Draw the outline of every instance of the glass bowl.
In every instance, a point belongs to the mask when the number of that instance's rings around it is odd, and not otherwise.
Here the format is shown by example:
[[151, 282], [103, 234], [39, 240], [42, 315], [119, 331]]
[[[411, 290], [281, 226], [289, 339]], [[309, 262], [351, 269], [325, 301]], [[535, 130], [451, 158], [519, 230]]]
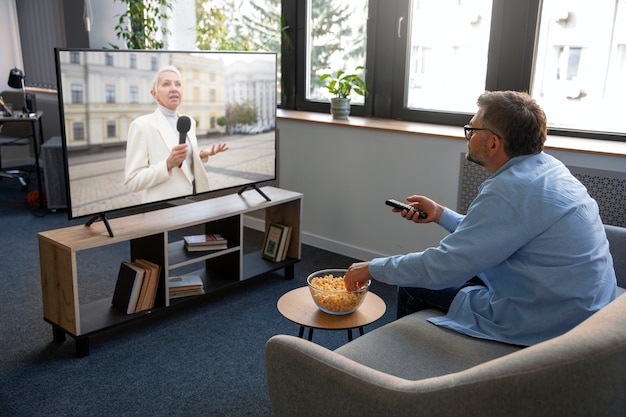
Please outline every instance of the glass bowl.
[[369, 281], [362, 287], [354, 291], [346, 291], [343, 281], [343, 277], [347, 273], [347, 269], [326, 269], [314, 272], [307, 277], [307, 283], [314, 302], [320, 310], [333, 315], [343, 315], [352, 313], [361, 305], [368, 291], [371, 281]]

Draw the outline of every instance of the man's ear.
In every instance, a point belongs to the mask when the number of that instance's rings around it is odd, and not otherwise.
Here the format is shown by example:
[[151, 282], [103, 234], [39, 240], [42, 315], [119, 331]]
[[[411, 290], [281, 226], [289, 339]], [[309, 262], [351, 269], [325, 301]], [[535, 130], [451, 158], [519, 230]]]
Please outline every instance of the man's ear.
[[488, 142], [489, 149], [496, 150], [503, 145], [502, 141], [498, 135], [493, 134], [489, 136]]

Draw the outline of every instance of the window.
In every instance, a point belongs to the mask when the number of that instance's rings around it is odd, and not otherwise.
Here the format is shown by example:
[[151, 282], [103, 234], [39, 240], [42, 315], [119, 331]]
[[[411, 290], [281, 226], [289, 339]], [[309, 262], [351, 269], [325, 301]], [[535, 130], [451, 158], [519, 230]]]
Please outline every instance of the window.
[[81, 64], [81, 56], [80, 52], [76, 51], [71, 51], [70, 54], [69, 59], [70, 57], [70, 63], [75, 64]]
[[551, 125], [576, 130], [589, 130], [626, 133], [626, 125], [621, 114], [626, 101], [625, 94], [626, 67], [624, 61], [623, 49], [626, 42], [626, 5], [625, 1], [602, 0], [595, 2], [555, 0], [543, 0], [538, 37], [538, 46], [535, 56], [534, 81], [531, 90], [533, 97], [539, 101], [546, 111]]
[[110, 120], [106, 122], [106, 134], [107, 138], [115, 138], [117, 137], [116, 130], [116, 125], [115, 121], [110, 121]]
[[76, 141], [81, 141], [85, 140], [85, 127], [83, 122], [76, 122], [72, 124], [73, 136], [73, 140]]
[[107, 84], [106, 86], [105, 84], [105, 102], [110, 104], [116, 102], [116, 96], [115, 85], [111, 84]]
[[[306, 39], [307, 46], [306, 63], [307, 99], [329, 101], [330, 97], [318, 78], [324, 73], [335, 73], [339, 70], [352, 73], [359, 66], [365, 67], [367, 39], [367, 26], [368, 0], [306, 0], [307, 16]], [[364, 104], [363, 96], [353, 95], [350, 100], [354, 104]]]
[[79, 84], [71, 84], [71, 100], [73, 104], [83, 104], [84, 102], [83, 85]]
[[132, 70], [133, 69], [137, 68], [137, 55], [135, 54], [131, 54], [129, 57], [129, 66]]
[[[408, 29], [407, 57], [403, 107], [410, 109], [430, 109], [438, 111], [465, 112], [474, 112], [476, 99], [485, 89], [491, 15], [492, 0], [461, 1], [457, 0], [411, 0]], [[445, 91], [453, 94], [441, 94]]]
[[112, 54], [108, 53], [106, 54], [105, 55], [105, 63], [103, 63], [107, 66], [113, 66], [114, 64], [114, 59]]
[[411, 121], [463, 126], [476, 111], [476, 98], [485, 90], [509, 90], [527, 91], [537, 99], [546, 111], [551, 134], [575, 135], [581, 137], [626, 140], [626, 123], [620, 114], [626, 95], [626, 0], [600, 0], [596, 2], [581, 0], [527, 0], [522, 2], [506, 0], [398, 0], [391, 2], [380, 0], [282, 0], [283, 12], [296, 48], [283, 48], [283, 93], [281, 107], [328, 112], [328, 108], [319, 79], [319, 71], [343, 66], [346, 70], [365, 61], [368, 95], [364, 102], [352, 106], [351, 114]]
[[139, 102], [139, 97], [138, 86], [130, 86], [129, 93], [129, 103], [134, 104], [140, 103]]

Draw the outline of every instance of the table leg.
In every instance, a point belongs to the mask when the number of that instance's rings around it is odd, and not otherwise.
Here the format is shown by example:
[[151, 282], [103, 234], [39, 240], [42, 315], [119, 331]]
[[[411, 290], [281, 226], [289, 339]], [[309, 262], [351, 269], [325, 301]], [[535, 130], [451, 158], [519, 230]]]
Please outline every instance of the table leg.
[[295, 266], [293, 264], [286, 266], [284, 269], [284, 273], [285, 279], [289, 280], [293, 280], [295, 276]]
[[36, 130], [35, 122], [31, 120], [31, 125], [35, 157], [35, 161], [36, 177], [38, 183], [39, 203], [39, 210], [45, 210], [44, 200], [43, 195], [43, 191], [40, 167], [39, 160], [39, 147], [43, 140], [43, 130], [42, 126], [41, 117], [37, 121], [38, 123], [39, 131]]
[[[348, 341], [350, 342], [353, 340], [352, 329], [347, 329], [348, 335]], [[359, 327], [358, 328], [360, 337], [364, 335], [364, 330], [362, 326], [361, 326]]]
[[59, 343], [63, 343], [66, 339], [66, 334], [64, 330], [59, 327], [55, 325], [52, 325], [53, 333], [53, 338], [54, 342]]
[[299, 333], [298, 336], [299, 338], [303, 338], [304, 330], [304, 326], [301, 325], [299, 329]]
[[308, 337], [308, 341], [312, 341], [313, 333], [313, 328], [309, 328]]
[[81, 358], [82, 357], [88, 356], [90, 352], [89, 343], [89, 338], [86, 336], [80, 336], [75, 338], [75, 344], [77, 357]]

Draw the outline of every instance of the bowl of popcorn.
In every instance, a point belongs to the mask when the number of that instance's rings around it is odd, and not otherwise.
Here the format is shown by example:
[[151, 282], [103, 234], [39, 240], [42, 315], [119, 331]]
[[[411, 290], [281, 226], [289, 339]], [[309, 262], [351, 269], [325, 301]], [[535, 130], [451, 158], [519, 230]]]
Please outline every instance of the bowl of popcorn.
[[345, 286], [344, 279], [347, 269], [325, 269], [310, 274], [307, 279], [307, 283], [314, 302], [324, 312], [335, 315], [343, 315], [352, 313], [361, 305], [368, 291], [371, 281], [354, 291], [348, 291]]

